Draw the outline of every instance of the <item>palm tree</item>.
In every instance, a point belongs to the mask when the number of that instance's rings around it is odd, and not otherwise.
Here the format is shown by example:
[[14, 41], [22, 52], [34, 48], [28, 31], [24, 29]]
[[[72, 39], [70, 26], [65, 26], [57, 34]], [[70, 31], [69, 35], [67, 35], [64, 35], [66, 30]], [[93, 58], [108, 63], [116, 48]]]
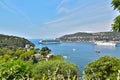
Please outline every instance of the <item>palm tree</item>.
[[[120, 32], [120, 15], [118, 16], [114, 19], [114, 24], [112, 24], [112, 30], [116, 32]], [[120, 10], [120, 0], [112, 0], [112, 3], [111, 3], [115, 10], [116, 8], [119, 12]]]
[[112, 24], [112, 30], [116, 32], [120, 32], [120, 15], [118, 16], [114, 19], [114, 24]]
[[114, 8], [115, 9], [120, 10], [120, 0], [113, 0], [112, 3], [111, 3]]

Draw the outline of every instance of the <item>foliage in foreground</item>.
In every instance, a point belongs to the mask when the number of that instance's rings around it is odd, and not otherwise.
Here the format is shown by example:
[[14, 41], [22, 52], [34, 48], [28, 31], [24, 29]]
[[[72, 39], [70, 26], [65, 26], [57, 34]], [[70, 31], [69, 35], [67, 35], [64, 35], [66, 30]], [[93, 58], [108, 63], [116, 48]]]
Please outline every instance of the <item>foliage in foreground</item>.
[[[28, 51], [24, 49], [20, 48], [14, 51], [9, 49], [10, 48], [1, 48], [0, 51], [0, 80], [37, 80], [35, 79], [40, 80], [55, 80], [57, 79], [62, 80], [60, 79], [65, 80], [77, 80], [78, 74], [78, 70], [77, 66], [76, 66], [73, 64], [69, 62], [64, 61], [63, 57], [59, 55], [60, 56], [54, 55], [47, 60], [47, 61], [45, 60], [46, 56], [46, 55], [50, 53], [50, 49], [47, 47], [43, 47], [41, 50], [31, 49]], [[41, 56], [38, 61], [38, 62], [33, 64], [32, 56], [36, 54], [40, 54]], [[45, 53], [43, 54], [40, 53]]]
[[46, 78], [46, 80], [50, 79], [59, 80], [63, 79], [66, 80], [66, 79], [69, 80], [67, 79], [73, 80], [73, 78], [76, 80], [77, 80], [78, 75], [77, 71], [78, 73], [78, 69], [77, 66], [76, 66], [73, 64], [72, 63], [61, 60], [51, 60], [49, 61], [43, 62], [39, 62], [36, 66], [35, 64], [35, 68], [34, 66], [32, 73], [33, 71], [33, 77], [34, 75], [35, 79], [41, 79], [42, 80], [42, 78]]
[[40, 62], [39, 63], [32, 65], [29, 63], [25, 61], [19, 60], [10, 60], [12, 61], [2, 62], [1, 60], [0, 65], [0, 80], [77, 80], [78, 76], [78, 69], [74, 64], [67, 62], [66, 62], [62, 60], [57, 60], [51, 61], [53, 60]]
[[92, 62], [85, 67], [85, 69], [84, 73], [87, 80], [93, 80], [91, 79], [100, 80], [105, 80], [109, 79], [112, 80], [116, 80], [118, 76], [118, 70], [120, 70], [120, 59], [118, 59], [115, 57], [103, 56], [105, 57], [102, 57], [99, 59], [93, 62]]
[[0, 62], [0, 80], [4, 80], [2, 79], [7, 80], [17, 80], [22, 79], [23, 80], [27, 79], [31, 77], [31, 73], [30, 66], [29, 64], [21, 60], [10, 60], [12, 61], [4, 62]]

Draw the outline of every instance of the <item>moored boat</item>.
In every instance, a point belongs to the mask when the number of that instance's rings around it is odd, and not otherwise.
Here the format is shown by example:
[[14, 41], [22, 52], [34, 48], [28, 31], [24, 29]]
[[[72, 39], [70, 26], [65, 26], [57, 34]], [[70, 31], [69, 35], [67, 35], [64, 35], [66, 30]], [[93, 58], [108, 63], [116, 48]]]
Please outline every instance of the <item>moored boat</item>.
[[94, 43], [97, 45], [104, 46], [115, 46], [113, 47], [117, 46], [117, 43], [115, 42], [105, 42], [99, 41]]

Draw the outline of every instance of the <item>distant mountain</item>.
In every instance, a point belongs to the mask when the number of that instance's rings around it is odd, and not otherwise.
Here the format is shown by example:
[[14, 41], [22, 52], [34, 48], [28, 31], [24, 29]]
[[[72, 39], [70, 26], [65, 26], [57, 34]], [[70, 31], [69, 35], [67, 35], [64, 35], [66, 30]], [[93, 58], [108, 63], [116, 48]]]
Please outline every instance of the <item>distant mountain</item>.
[[25, 48], [26, 43], [28, 46], [28, 44], [33, 47], [34, 47], [34, 44], [28, 40], [24, 38], [21, 38], [16, 36], [12, 36], [0, 34], [0, 48], [6, 48], [4, 47], [12, 49], [14, 48], [14, 49], [18, 48], [22, 47], [20, 48]]
[[120, 41], [120, 33], [116, 32], [103, 32], [95, 33], [91, 33], [77, 32], [79, 33], [65, 35], [61, 37], [57, 38], [62, 41], [76, 42], [85, 42], [88, 41], [86, 42], [91, 41]]

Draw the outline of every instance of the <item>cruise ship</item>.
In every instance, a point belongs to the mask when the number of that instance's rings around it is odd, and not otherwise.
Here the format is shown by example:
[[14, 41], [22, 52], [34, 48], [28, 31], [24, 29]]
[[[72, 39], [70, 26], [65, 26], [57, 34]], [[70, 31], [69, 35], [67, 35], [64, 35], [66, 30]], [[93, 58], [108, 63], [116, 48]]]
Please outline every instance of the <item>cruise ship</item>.
[[117, 43], [115, 42], [105, 42], [99, 41], [94, 43], [99, 46], [113, 46], [113, 47], [117, 46]]
[[60, 43], [60, 40], [55, 40], [57, 39], [51, 40], [53, 39], [49, 40], [41, 40], [40, 39], [39, 44], [51, 44]]

